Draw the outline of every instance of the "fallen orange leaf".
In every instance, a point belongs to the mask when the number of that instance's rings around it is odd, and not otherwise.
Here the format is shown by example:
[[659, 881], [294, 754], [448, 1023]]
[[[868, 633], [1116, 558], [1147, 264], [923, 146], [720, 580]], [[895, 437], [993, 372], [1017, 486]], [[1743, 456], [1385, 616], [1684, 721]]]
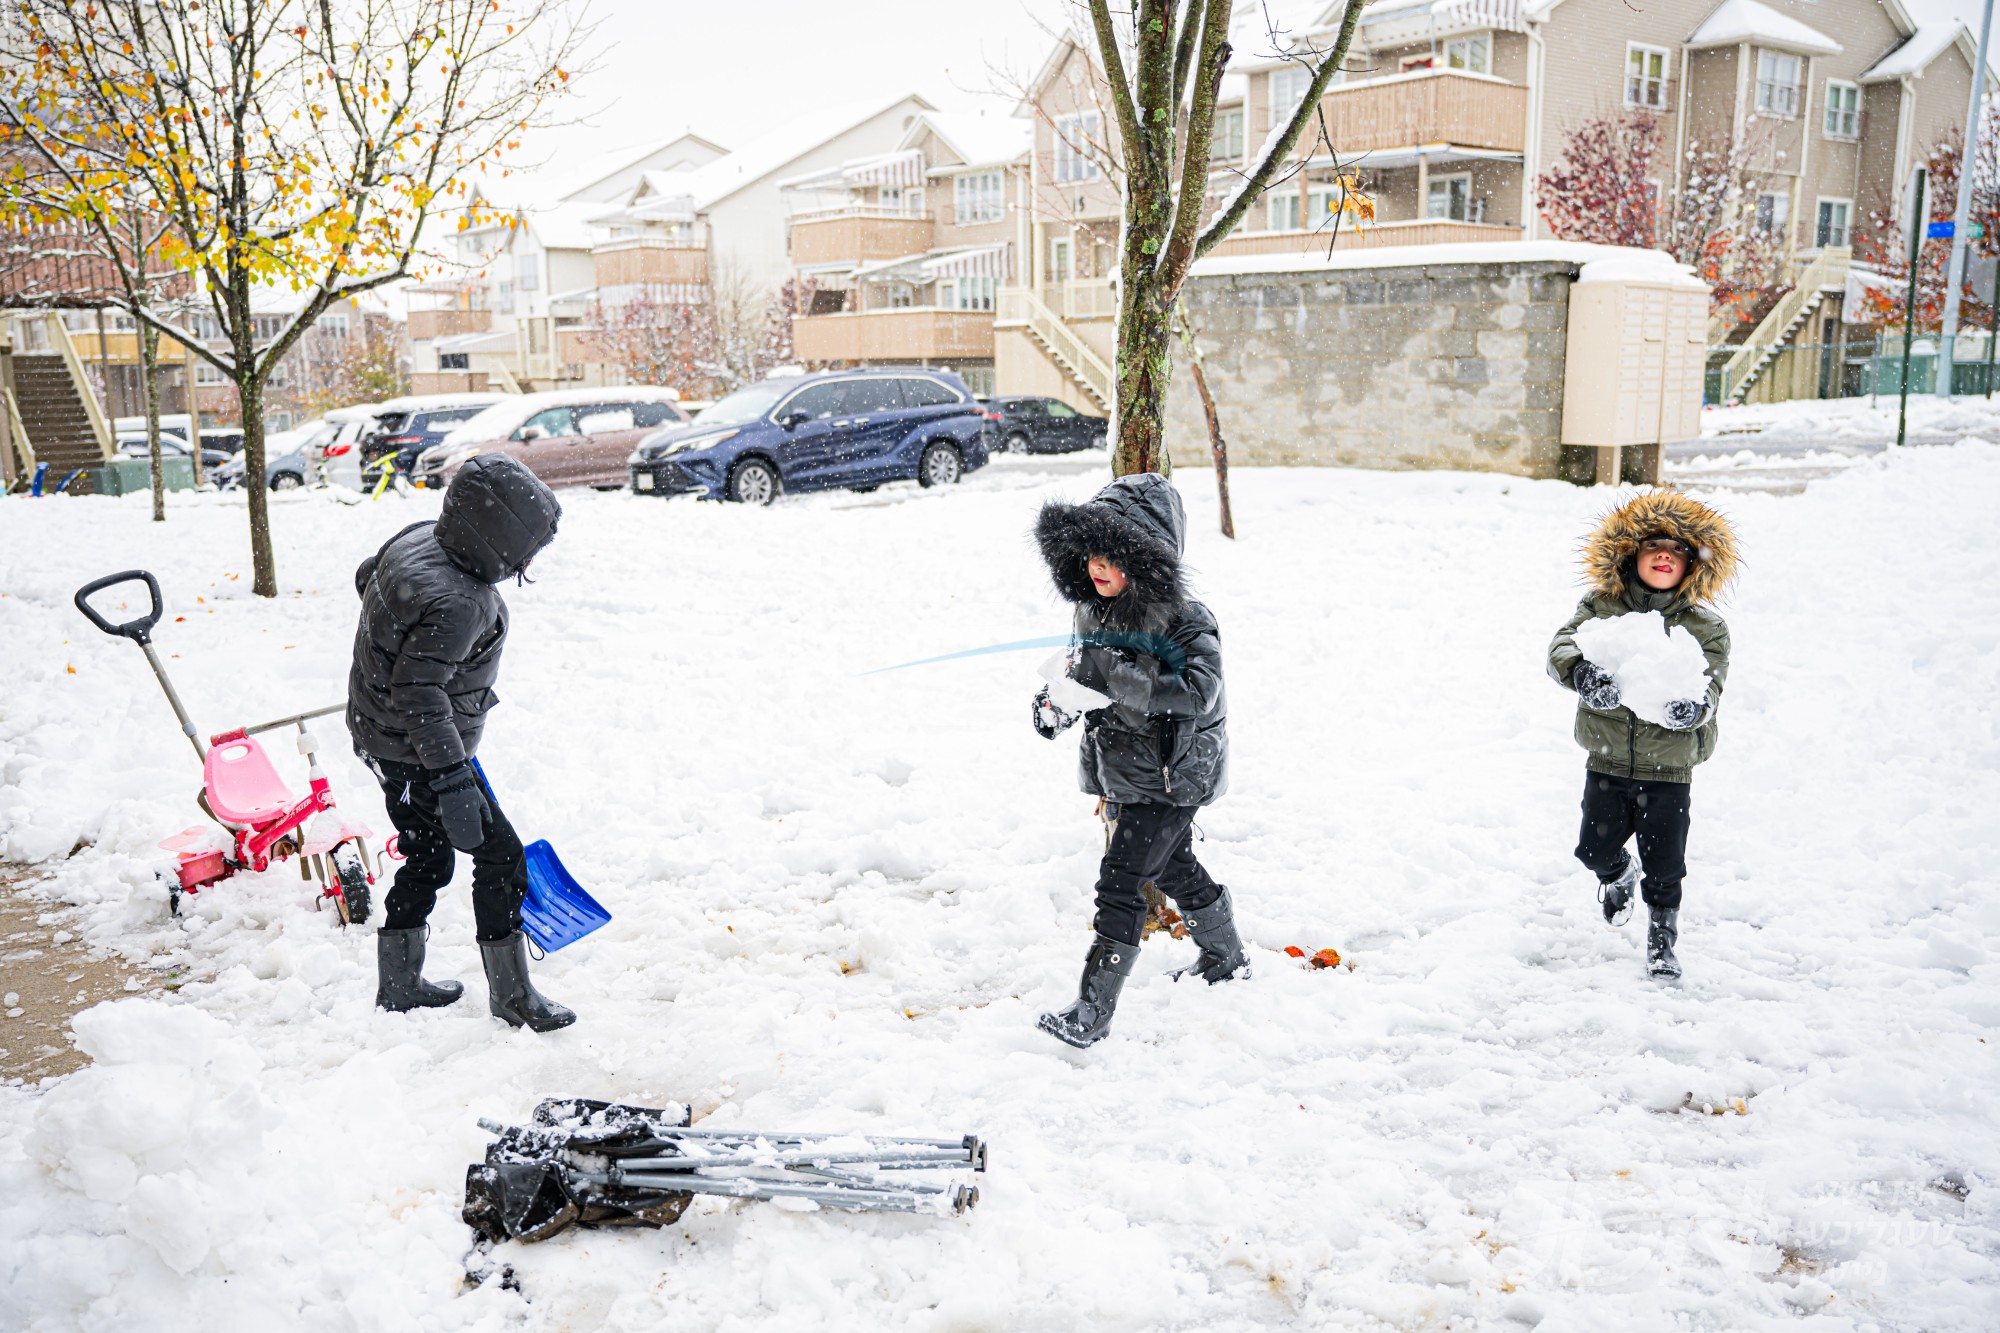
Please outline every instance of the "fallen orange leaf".
[[1325, 948], [1318, 951], [1312, 956], [1311, 965], [1315, 968], [1328, 968], [1337, 967], [1341, 961], [1341, 955], [1334, 948]]
[[67, 665], [66, 668], [67, 674], [77, 674], [74, 665]]
[[1297, 958], [1303, 958], [1306, 956], [1303, 950], [1296, 946], [1285, 946], [1284, 952], [1290, 956]]

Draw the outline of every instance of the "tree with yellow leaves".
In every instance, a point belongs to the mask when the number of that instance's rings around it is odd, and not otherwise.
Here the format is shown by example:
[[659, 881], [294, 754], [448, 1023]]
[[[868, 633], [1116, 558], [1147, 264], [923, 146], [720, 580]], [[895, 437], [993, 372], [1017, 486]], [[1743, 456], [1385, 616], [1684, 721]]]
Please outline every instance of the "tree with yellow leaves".
[[[195, 289], [184, 304], [134, 303], [141, 327], [185, 345], [234, 384], [243, 414], [245, 477], [264, 475], [264, 393], [270, 373], [330, 304], [405, 278], [424, 263], [444, 213], [469, 226], [469, 184], [481, 171], [498, 170], [566, 88], [581, 29], [560, 0], [70, 0], [8, 0], [13, 11], [0, 39], [0, 149], [25, 170], [160, 219], [147, 253], [162, 269], [187, 276]], [[266, 490], [248, 486], [254, 592], [277, 594]], [[279, 327], [260, 327], [259, 294], [273, 288], [296, 294]], [[212, 318], [220, 347], [197, 333]]]

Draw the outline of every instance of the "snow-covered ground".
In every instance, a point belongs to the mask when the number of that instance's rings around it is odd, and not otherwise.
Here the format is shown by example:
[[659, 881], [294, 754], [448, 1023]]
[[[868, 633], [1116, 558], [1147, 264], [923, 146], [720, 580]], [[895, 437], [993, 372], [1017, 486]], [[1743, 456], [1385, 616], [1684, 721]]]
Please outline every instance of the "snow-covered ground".
[[[137, 652], [86, 627], [68, 595], [95, 574], [145, 564], [172, 599], [157, 640], [203, 728], [255, 722], [339, 697], [354, 620], [353, 564], [435, 500], [342, 507], [310, 494], [276, 502], [282, 597], [249, 596], [242, 514], [228, 499], [176, 497], [164, 529], [138, 500], [0, 501], [0, 856], [41, 863], [88, 939], [184, 974], [177, 993], [90, 1009], [76, 1025], [96, 1063], [54, 1084], [0, 1089], [0, 1328], [41, 1330], [1082, 1329], [1989, 1330], [2000, 1325], [2000, 817], [2000, 583], [1992, 573], [2000, 447], [1968, 442], [1869, 457], [1795, 496], [1723, 494], [1745, 550], [1719, 756], [1699, 773], [1678, 989], [1643, 977], [1640, 924], [1607, 929], [1572, 849], [1583, 765], [1542, 653], [1577, 596], [1572, 553], [1606, 494], [1485, 475], [1249, 470], [1233, 474], [1240, 542], [1218, 538], [1208, 473], [1185, 472], [1196, 584], [1222, 621], [1232, 712], [1234, 790], [1202, 817], [1202, 856], [1235, 893], [1256, 976], [1213, 989], [1169, 982], [1191, 943], [1150, 943], [1106, 1043], [1074, 1053], [1033, 1030], [1034, 1015], [1073, 996], [1101, 833], [1074, 782], [1074, 733], [1051, 745], [1027, 726], [1043, 649], [869, 675], [872, 668], [1065, 629], [1027, 534], [1038, 501], [1095, 489], [1092, 460], [1005, 460], [951, 491], [803, 498], [763, 511], [571, 492], [559, 542], [510, 598], [516, 624], [483, 757], [517, 826], [553, 841], [617, 920], [537, 970], [582, 1022], [539, 1038], [487, 1017], [466, 895], [448, 893], [433, 922], [432, 973], [468, 981], [467, 1002], [418, 1015], [375, 1012], [372, 931], [338, 929], [289, 868], [216, 886], [169, 919], [152, 843], [197, 820], [193, 762]], [[994, 1162], [963, 1219], [860, 1217], [708, 1202], [663, 1232], [583, 1232], [496, 1253], [518, 1279], [463, 1290], [462, 1176], [485, 1142], [476, 1117], [517, 1120], [550, 1094], [689, 1101], [716, 1125], [987, 1136]], [[380, 802], [332, 724], [319, 727], [345, 807], [381, 821]], [[1352, 967], [1310, 972], [1280, 950], [1337, 947]]]
[[[1896, 396], [1871, 396], [1703, 409], [1701, 439], [1667, 446], [1663, 474], [1678, 485], [1789, 494], [1895, 445], [1901, 406]], [[2000, 441], [2000, 400], [1972, 397], [1944, 400], [1919, 394], [1908, 399], [1907, 445], [1945, 445], [1969, 436]]]

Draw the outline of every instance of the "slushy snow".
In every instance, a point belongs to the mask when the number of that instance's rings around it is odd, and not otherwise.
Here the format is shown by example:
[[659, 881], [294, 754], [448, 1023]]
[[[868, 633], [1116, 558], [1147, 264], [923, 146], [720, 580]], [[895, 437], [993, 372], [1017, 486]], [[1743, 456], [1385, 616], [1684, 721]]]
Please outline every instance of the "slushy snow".
[[1668, 626], [1660, 612], [1650, 611], [1586, 620], [1577, 627], [1574, 640], [1584, 657], [1610, 674], [1619, 686], [1620, 701], [1642, 720], [1665, 726], [1667, 703], [1682, 700], [1705, 702], [1709, 683], [1706, 660], [1698, 640], [1682, 626]]
[[[1230, 705], [1231, 791], [1199, 817], [1201, 858], [1231, 890], [1255, 975], [1214, 988], [1170, 981], [1196, 946], [1157, 938], [1144, 947], [1107, 1041], [1075, 1053], [1033, 1027], [1076, 994], [1104, 829], [1076, 784], [1075, 731], [1049, 743], [1027, 725], [1036, 651], [869, 674], [874, 667], [1068, 631], [1029, 534], [1039, 504], [1096, 491], [1105, 457], [1003, 459], [954, 487], [790, 498], [767, 510], [566, 491], [561, 536], [508, 598], [514, 627], [480, 757], [524, 838], [546, 837], [615, 919], [532, 969], [581, 1022], [543, 1037], [488, 1017], [463, 868], [433, 915], [428, 974], [468, 984], [459, 1005], [415, 1014], [376, 1011], [373, 928], [341, 930], [289, 864], [205, 890], [169, 917], [154, 842], [195, 822], [196, 765], [138, 651], [89, 628], [68, 600], [109, 570], [152, 568], [169, 602], [154, 643], [207, 733], [340, 699], [357, 615], [352, 568], [436, 497], [344, 507], [309, 492], [271, 497], [282, 596], [250, 597], [241, 498], [172, 496], [164, 527], [141, 499], [0, 500], [0, 856], [34, 863], [85, 941], [150, 961], [178, 991], [92, 1009], [77, 1026], [96, 1063], [48, 1086], [0, 1088], [0, 1329], [50, 1333], [804, 1330], [1271, 1329], [1992, 1333], [2000, 1317], [2000, 587], [1989, 569], [2000, 448], [1971, 443], [1873, 457], [1794, 496], [1712, 495], [1741, 533], [1746, 571], [1725, 607], [1736, 645], [1719, 752], [1697, 775], [1677, 989], [1644, 977], [1640, 923], [1608, 930], [1573, 848], [1585, 757], [1570, 738], [1574, 698], [1545, 677], [1545, 645], [1578, 599], [1574, 547], [1608, 503], [1602, 492], [1494, 475], [1240, 468], [1231, 478], [1240, 541], [1220, 539], [1211, 477], [1184, 467], [1191, 585], [1221, 620]], [[515, 1274], [464, 1291], [463, 1175], [487, 1143], [479, 1116], [519, 1124], [549, 1094], [687, 1103], [716, 1127], [986, 1137], [993, 1162], [966, 1217], [861, 1217], [708, 1199], [666, 1231], [579, 1231], [489, 1256]], [[327, 722], [321, 754], [342, 811], [386, 829], [379, 792]], [[1352, 966], [1310, 971], [1283, 948], [1337, 948]], [[303, 761], [274, 742], [273, 763], [302, 784]]]

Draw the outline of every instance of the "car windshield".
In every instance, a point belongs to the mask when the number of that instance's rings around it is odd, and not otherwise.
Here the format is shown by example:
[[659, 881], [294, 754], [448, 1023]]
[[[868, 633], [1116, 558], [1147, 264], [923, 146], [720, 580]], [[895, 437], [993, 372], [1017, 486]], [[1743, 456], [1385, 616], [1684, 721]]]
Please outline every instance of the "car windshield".
[[771, 409], [792, 386], [792, 382], [780, 381], [756, 384], [726, 396], [697, 413], [693, 419], [697, 425], [722, 425], [744, 423], [760, 418]]

